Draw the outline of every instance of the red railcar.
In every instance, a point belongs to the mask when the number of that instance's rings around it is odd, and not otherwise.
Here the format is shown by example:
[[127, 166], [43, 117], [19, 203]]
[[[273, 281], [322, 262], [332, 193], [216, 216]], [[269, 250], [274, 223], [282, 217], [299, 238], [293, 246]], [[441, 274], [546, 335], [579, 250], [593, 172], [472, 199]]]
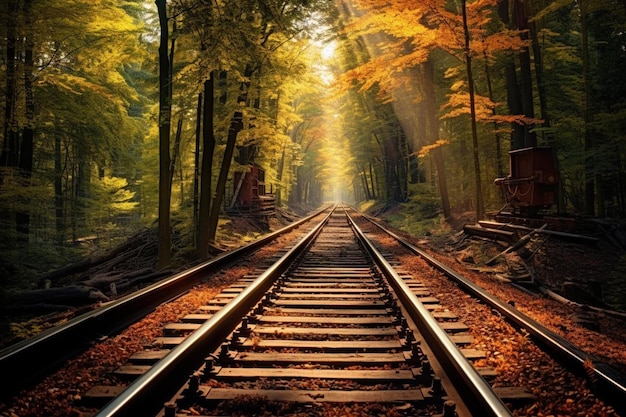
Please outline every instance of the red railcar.
[[559, 179], [552, 148], [546, 147], [532, 147], [509, 152], [510, 158], [510, 174], [504, 178], [499, 178], [494, 181], [503, 191], [508, 205], [521, 214], [533, 214], [542, 209], [548, 208], [557, 203], [556, 194], [558, 190], [558, 183]]
[[265, 180], [265, 171], [257, 165], [253, 163], [249, 165], [249, 170], [245, 172], [236, 172], [234, 178], [234, 188], [233, 197], [229, 209], [232, 211], [257, 215], [270, 215], [274, 213], [275, 207], [275, 195], [267, 192]]

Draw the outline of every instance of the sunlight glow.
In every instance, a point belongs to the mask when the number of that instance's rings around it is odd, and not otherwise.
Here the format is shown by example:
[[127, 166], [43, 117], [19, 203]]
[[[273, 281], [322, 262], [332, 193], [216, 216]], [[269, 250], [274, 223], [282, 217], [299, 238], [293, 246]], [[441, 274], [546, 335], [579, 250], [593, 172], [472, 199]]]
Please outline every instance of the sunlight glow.
[[333, 83], [335, 78], [331, 69], [331, 66], [335, 63], [333, 62], [336, 58], [335, 53], [337, 46], [337, 41], [330, 41], [326, 43], [315, 43], [319, 51], [319, 55], [321, 59], [317, 66], [319, 76], [322, 81], [325, 85], [329, 85]]
[[323, 46], [321, 51], [321, 55], [324, 60], [330, 60], [334, 58], [334, 56], [337, 45], [335, 41], [331, 41]]

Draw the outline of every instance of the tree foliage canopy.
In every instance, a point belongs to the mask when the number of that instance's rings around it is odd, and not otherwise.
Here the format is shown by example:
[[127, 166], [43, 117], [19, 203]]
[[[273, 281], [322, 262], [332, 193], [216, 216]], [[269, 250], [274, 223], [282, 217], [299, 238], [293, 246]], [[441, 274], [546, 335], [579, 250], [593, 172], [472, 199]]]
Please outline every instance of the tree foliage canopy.
[[[188, 237], [184, 244], [204, 247], [218, 231], [216, 216], [232, 205], [237, 187], [234, 176], [250, 171], [250, 162], [263, 168], [268, 193], [275, 193], [277, 206], [314, 205], [326, 200], [403, 202], [418, 191], [440, 196], [440, 212], [475, 209], [481, 202], [473, 197], [483, 193], [486, 210], [500, 209], [504, 201], [491, 180], [506, 174], [507, 151], [531, 144], [554, 147], [559, 159], [562, 201], [558, 210], [622, 217], [626, 215], [624, 160], [626, 127], [626, 83], [620, 72], [626, 62], [624, 3], [611, 0], [523, 0], [470, 0], [459, 2], [440, 0], [261, 0], [159, 0], [164, 7], [164, 26], [160, 27], [156, 6], [135, 0], [91, 1], [7, 0], [0, 5], [2, 65], [0, 88], [5, 98], [1, 104], [0, 207], [5, 265], [19, 253], [30, 253], [35, 260], [42, 243], [53, 253], [81, 237], [94, 234], [110, 241], [153, 223], [159, 216], [159, 196], [169, 193], [171, 214], [174, 231]], [[159, 129], [165, 113], [159, 102], [159, 88], [168, 107], [167, 143], [159, 150]], [[159, 157], [168, 157], [166, 181], [160, 188]], [[41, 269], [56, 266], [52, 255]], [[159, 45], [164, 59], [159, 67]]]

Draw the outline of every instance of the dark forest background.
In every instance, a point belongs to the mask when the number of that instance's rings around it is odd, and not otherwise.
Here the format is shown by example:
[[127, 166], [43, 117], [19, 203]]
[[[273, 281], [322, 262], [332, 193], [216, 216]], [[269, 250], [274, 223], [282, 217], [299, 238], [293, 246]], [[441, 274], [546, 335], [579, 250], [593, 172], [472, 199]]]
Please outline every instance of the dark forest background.
[[147, 228], [158, 229], [158, 267], [165, 268], [182, 252], [201, 260], [207, 257], [209, 245], [219, 239], [220, 216], [233, 200], [235, 173], [248, 171], [252, 162], [265, 170], [265, 181], [279, 208], [314, 207], [328, 200], [411, 205], [414, 218], [444, 219], [454, 212], [473, 212], [478, 219], [506, 205], [505, 194], [492, 182], [509, 174], [509, 151], [531, 147], [552, 147], [558, 167], [558, 197], [552, 212], [619, 219], [626, 217], [626, 38], [626, 2], [622, 0], [423, 0], [264, 0], [158, 0], [154, 3], [131, 0], [7, 0], [0, 3], [0, 90], [4, 99], [0, 101], [0, 275], [3, 287], [21, 286], [47, 271], [115, 247]]

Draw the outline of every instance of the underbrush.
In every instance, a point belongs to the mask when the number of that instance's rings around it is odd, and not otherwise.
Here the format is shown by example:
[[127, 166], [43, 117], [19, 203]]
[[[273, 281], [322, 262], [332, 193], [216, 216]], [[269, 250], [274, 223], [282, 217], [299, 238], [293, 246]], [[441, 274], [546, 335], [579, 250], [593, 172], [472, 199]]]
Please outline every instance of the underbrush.
[[450, 234], [453, 230], [448, 224], [441, 213], [439, 197], [437, 193], [433, 192], [432, 187], [422, 184], [411, 184], [410, 189], [409, 197], [406, 202], [389, 204], [384, 204], [369, 200], [360, 204], [358, 210], [370, 213], [386, 221], [390, 226], [403, 231], [415, 237], [436, 236], [442, 236]]

